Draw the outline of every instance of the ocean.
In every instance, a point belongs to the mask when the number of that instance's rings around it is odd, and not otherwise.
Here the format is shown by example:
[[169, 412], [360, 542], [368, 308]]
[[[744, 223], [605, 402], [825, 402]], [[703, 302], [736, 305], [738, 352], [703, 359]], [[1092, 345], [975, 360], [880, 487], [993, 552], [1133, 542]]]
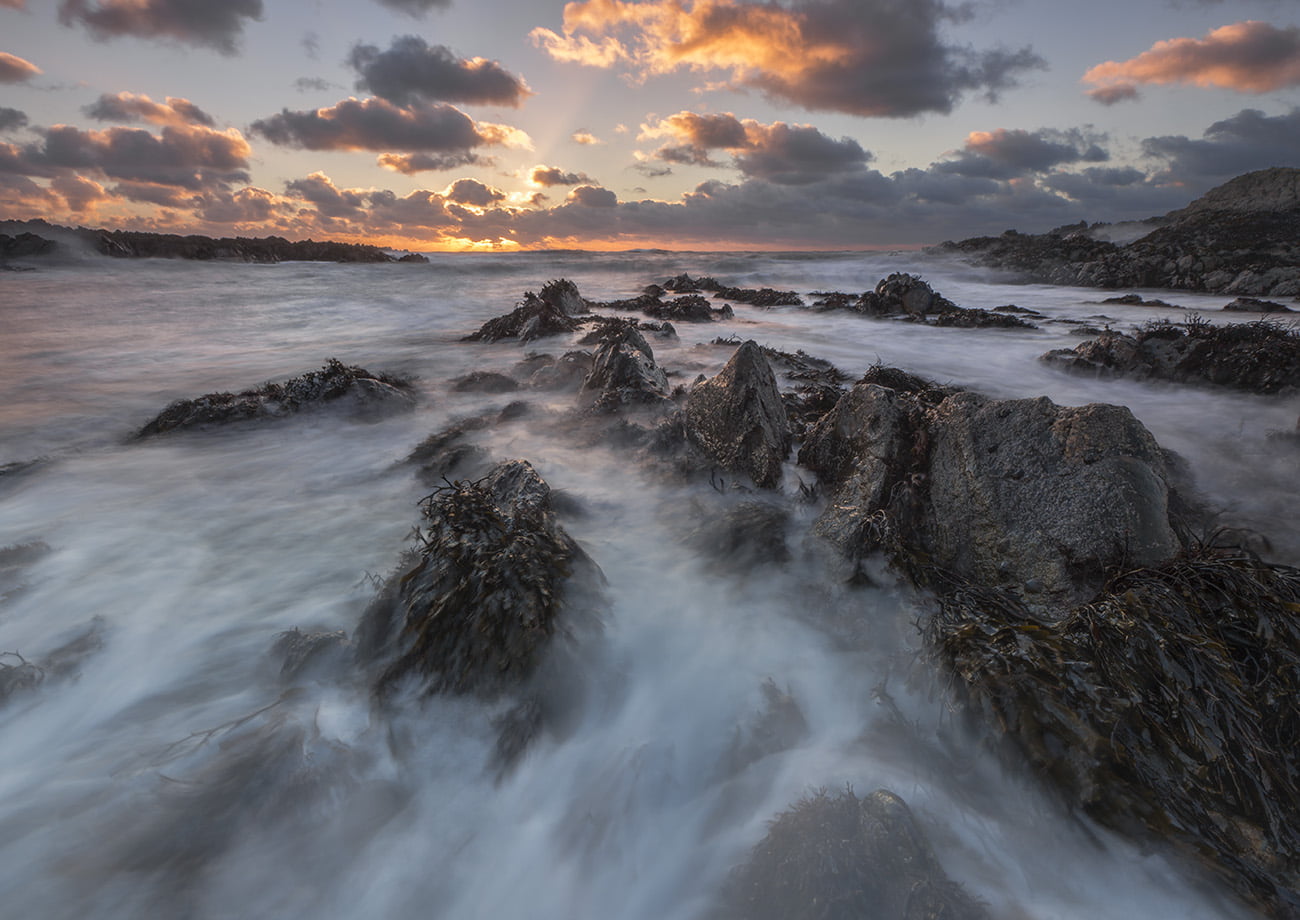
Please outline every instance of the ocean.
[[[45, 544], [0, 590], [0, 663], [14, 668], [88, 635], [74, 673], [54, 674], [0, 706], [0, 915], [37, 918], [611, 918], [649, 920], [703, 917], [727, 877], [781, 811], [815, 789], [893, 790], [911, 805], [947, 872], [1003, 919], [1250, 917], [1199, 869], [1152, 846], [1140, 847], [1068, 813], [1047, 790], [955, 724], [921, 655], [917, 605], [895, 587], [845, 589], [801, 545], [817, 507], [795, 503], [790, 563], [737, 572], [717, 568], [682, 539], [691, 521], [735, 499], [706, 482], [665, 480], [620, 446], [564, 438], [551, 420], [575, 408], [572, 393], [528, 390], [497, 396], [454, 391], [450, 382], [474, 370], [507, 372], [527, 354], [568, 350], [566, 339], [484, 345], [458, 341], [553, 278], [570, 278], [589, 300], [625, 298], [683, 271], [738, 287], [860, 292], [895, 270], [916, 272], [961, 307], [1017, 305], [1044, 313], [1038, 330], [934, 328], [831, 312], [736, 305], [732, 321], [677, 325], [678, 339], [650, 341], [674, 384], [717, 373], [733, 349], [711, 341], [725, 335], [829, 359], [853, 378], [878, 362], [998, 397], [1047, 396], [1059, 404], [1122, 403], [1183, 460], [1224, 523], [1266, 533], [1275, 561], [1300, 564], [1300, 495], [1294, 488], [1297, 460], [1266, 437], [1296, 427], [1297, 399], [1067, 375], [1036, 360], [1041, 353], [1080, 342], [1075, 325], [1125, 327], [1194, 311], [1218, 323], [1256, 318], [1219, 312], [1229, 296], [1159, 294], [1187, 309], [1101, 305], [1101, 291], [1028, 285], [917, 253], [699, 254], [657, 252], [431, 255], [428, 265], [222, 264], [66, 256], [0, 276], [0, 465], [38, 463], [0, 476], [0, 547]], [[526, 459], [571, 501], [562, 523], [605, 574], [610, 603], [603, 637], [581, 653], [595, 700], [562, 736], [542, 737], [505, 776], [490, 767], [498, 702], [438, 696], [379, 713], [364, 684], [342, 681], [283, 687], [270, 649], [287, 629], [353, 631], [379, 580], [395, 568], [429, 489], [402, 460], [420, 440], [455, 421], [523, 399], [534, 405], [530, 418], [479, 433], [493, 457]], [[131, 435], [172, 400], [301, 375], [330, 359], [416, 378], [418, 409], [366, 423], [327, 411], [132, 442]], [[737, 733], [756, 719], [768, 679], [795, 698], [809, 727], [803, 741], [733, 772], [724, 767]], [[792, 496], [812, 476], [789, 465], [783, 490]]]

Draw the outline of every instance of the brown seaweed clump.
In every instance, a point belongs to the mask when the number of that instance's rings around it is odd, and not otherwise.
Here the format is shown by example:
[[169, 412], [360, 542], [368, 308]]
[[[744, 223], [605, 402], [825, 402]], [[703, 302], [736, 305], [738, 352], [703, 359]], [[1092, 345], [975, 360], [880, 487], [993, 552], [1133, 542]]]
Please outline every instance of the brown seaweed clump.
[[933, 648], [964, 685], [958, 694], [996, 726], [1081, 809], [1099, 822], [1123, 831], [1167, 839], [1202, 858], [1248, 899], [1278, 917], [1296, 917], [1300, 902], [1300, 710], [1300, 569], [1266, 563], [1242, 550], [1199, 546], [1163, 565], [1129, 571], [1113, 579], [1099, 597], [1052, 622], [1033, 618], [1006, 593], [974, 587], [949, 593], [927, 627]]

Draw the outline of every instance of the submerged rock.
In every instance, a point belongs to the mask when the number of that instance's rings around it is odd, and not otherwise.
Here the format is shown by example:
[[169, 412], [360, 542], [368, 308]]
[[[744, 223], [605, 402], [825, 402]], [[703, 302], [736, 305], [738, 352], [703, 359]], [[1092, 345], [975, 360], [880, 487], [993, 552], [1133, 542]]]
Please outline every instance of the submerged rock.
[[1149, 323], [1131, 335], [1108, 330], [1074, 348], [1053, 350], [1040, 357], [1044, 362], [1072, 372], [1218, 385], [1265, 394], [1293, 391], [1300, 386], [1300, 331], [1268, 321], [1215, 325], [1203, 320], [1183, 324]]
[[458, 392], [497, 393], [513, 392], [519, 388], [518, 382], [509, 376], [495, 372], [481, 371], [475, 371], [451, 381], [452, 390]]
[[192, 400], [180, 400], [172, 403], [138, 432], [135, 437], [142, 438], [174, 431], [245, 420], [279, 418], [295, 414], [312, 406], [347, 404], [354, 413], [369, 418], [414, 408], [414, 388], [409, 380], [384, 373], [374, 374], [361, 367], [345, 365], [332, 357], [322, 369], [280, 383], [270, 382], [260, 387], [234, 394], [226, 392], [208, 394]]
[[883, 788], [859, 800], [850, 789], [837, 796], [822, 790], [797, 802], [773, 821], [766, 836], [755, 847], [746, 862], [733, 872], [713, 920], [914, 920], [985, 920], [986, 909], [946, 875], [925, 835], [904, 800]]
[[792, 749], [805, 740], [809, 733], [807, 722], [797, 701], [788, 689], [782, 690], [770, 676], [761, 686], [763, 705], [746, 724], [738, 727], [726, 758], [727, 772], [734, 774], [768, 756]]
[[527, 461], [514, 460], [499, 465], [478, 483], [458, 482], [436, 492], [427, 501], [418, 545], [366, 612], [356, 637], [359, 659], [376, 669], [375, 688], [383, 696], [401, 682], [416, 681], [424, 692], [472, 693], [491, 696], [528, 682], [555, 641], [569, 638], [597, 624], [599, 618], [582, 591], [593, 589], [600, 572], [557, 522], [551, 508], [551, 489]]
[[687, 535], [685, 543], [718, 563], [747, 573], [755, 567], [784, 563], [791, 558], [786, 542], [786, 534], [791, 514], [786, 507], [768, 502], [745, 501], [720, 512], [712, 509], [705, 513], [705, 519]]
[[722, 470], [748, 474], [761, 488], [774, 488], [780, 485], [783, 463], [791, 447], [789, 424], [772, 369], [759, 346], [751, 340], [741, 345], [719, 374], [696, 385], [691, 391], [684, 410], [686, 437]]

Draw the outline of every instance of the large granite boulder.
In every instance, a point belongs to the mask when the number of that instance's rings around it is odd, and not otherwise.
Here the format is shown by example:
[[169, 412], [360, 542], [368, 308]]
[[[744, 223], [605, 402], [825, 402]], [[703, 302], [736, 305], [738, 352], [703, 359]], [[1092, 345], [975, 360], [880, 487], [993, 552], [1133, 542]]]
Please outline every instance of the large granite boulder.
[[887, 549], [918, 582], [938, 577], [1005, 587], [1039, 605], [1066, 605], [1090, 599], [1101, 588], [1107, 571], [1118, 565], [1153, 565], [1170, 559], [1183, 548], [1175, 526], [1177, 503], [1171, 459], [1127, 408], [1107, 405], [1059, 407], [1047, 399], [991, 400], [973, 393], [933, 388], [910, 392], [865, 381], [850, 391], [813, 431], [799, 458], [835, 490], [813, 530], [851, 557]]
[[332, 357], [323, 368], [282, 382], [271, 382], [257, 388], [235, 393], [221, 392], [172, 403], [138, 432], [136, 438], [142, 438], [174, 431], [252, 419], [282, 418], [312, 407], [330, 404], [347, 406], [354, 414], [364, 418], [374, 418], [414, 408], [414, 388], [410, 381], [388, 374], [374, 374], [361, 367], [349, 366]]
[[472, 693], [490, 696], [524, 685], [535, 673], [555, 640], [580, 633], [598, 622], [590, 592], [600, 580], [599, 571], [557, 521], [551, 506], [551, 489], [527, 461], [517, 460], [499, 464], [481, 482], [457, 482], [436, 492], [427, 501], [417, 544], [365, 613], [356, 638], [358, 658], [375, 671], [375, 689], [383, 696], [404, 681], [415, 681], [424, 692]]
[[905, 801], [883, 788], [860, 799], [850, 790], [834, 796], [822, 791], [800, 800], [773, 821], [766, 836], [754, 848], [746, 862], [733, 872], [713, 920], [862, 920], [982, 920], [988, 915], [982, 906], [946, 875], [925, 835]]
[[684, 421], [687, 438], [723, 471], [748, 474], [762, 489], [780, 486], [783, 463], [791, 447], [789, 424], [773, 371], [761, 348], [751, 340], [741, 345], [719, 374], [696, 385], [691, 391], [684, 410]]

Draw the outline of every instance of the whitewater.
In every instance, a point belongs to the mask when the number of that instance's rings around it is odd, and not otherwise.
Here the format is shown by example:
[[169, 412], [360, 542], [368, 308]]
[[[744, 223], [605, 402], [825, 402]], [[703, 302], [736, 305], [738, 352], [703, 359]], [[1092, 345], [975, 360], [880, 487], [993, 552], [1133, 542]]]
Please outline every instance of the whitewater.
[[[567, 441], [543, 421], [576, 408], [570, 392], [458, 393], [450, 382], [475, 370], [509, 372], [525, 355], [574, 348], [567, 339], [485, 345], [458, 341], [553, 278], [570, 278], [588, 300], [623, 299], [683, 271], [738, 287], [863, 292], [892, 271], [912, 271], [964, 308], [1015, 304], [1045, 314], [1038, 330], [934, 328], [840, 313], [736, 305], [732, 321], [677, 325], [678, 339], [650, 339], [674, 385], [718, 372], [734, 350], [711, 342], [722, 335], [828, 359], [855, 379], [877, 362], [1001, 398], [1045, 395], [1061, 405], [1125, 404], [1165, 447], [1180, 455], [1222, 522], [1267, 534], [1270, 560], [1300, 565], [1298, 462], [1266, 435], [1296, 427], [1296, 399], [1067, 375], [1036, 360], [1046, 350], [1078, 344], [1077, 324], [1121, 328], [1196, 312], [1218, 323], [1257, 318], [1221, 314], [1227, 296], [1159, 294], [1187, 309], [1102, 305], [1100, 291], [1028, 285], [916, 253], [718, 254], [638, 253], [431, 254], [429, 264], [204, 263], [66, 256], [0, 278], [0, 547], [47, 545], [0, 584], [0, 662], [12, 667], [83, 639], [75, 667], [0, 706], [0, 915], [36, 918], [612, 918], [643, 920], [704, 917], [726, 878], [780, 812], [814, 789], [893, 790], [910, 804], [948, 874], [1004, 919], [1251, 917], [1204, 872], [1155, 846], [1139, 847], [1070, 814], [1042, 787], [956, 723], [919, 642], [920, 606], [898, 587], [845, 587], [801, 544], [818, 506], [796, 503], [789, 564], [736, 572], [715, 566], [682, 538], [699, 513], [745, 497], [715, 483], [666, 481], [617, 445]], [[580, 653], [595, 700], [563, 734], [542, 738], [503, 776], [491, 767], [497, 703], [437, 695], [381, 714], [361, 681], [281, 683], [271, 647], [287, 629], [353, 632], [378, 583], [398, 562], [429, 489], [402, 460], [427, 435], [518, 399], [532, 403], [532, 416], [477, 435], [494, 459], [526, 458], [566, 500], [562, 524], [604, 572], [610, 604], [602, 637]], [[172, 400], [254, 386], [319, 368], [328, 358], [416, 379], [418, 409], [366, 423], [327, 410], [134, 442], [130, 436]], [[796, 699], [810, 730], [794, 747], [728, 771], [728, 750], [761, 710], [768, 679]], [[812, 476], [789, 465], [783, 489], [793, 496]]]

